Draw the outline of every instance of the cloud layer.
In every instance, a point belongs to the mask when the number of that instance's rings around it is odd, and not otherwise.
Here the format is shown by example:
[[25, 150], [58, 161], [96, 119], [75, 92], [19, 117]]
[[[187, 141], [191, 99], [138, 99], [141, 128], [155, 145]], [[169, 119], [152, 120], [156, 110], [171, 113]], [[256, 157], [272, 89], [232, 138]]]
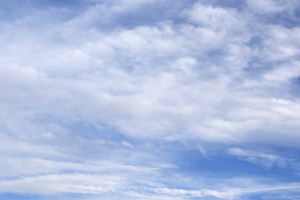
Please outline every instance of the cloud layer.
[[[88, 199], [101, 194], [107, 199], [118, 199], [120, 194], [129, 199], [189, 199], [210, 197], [217, 199], [247, 199], [253, 193], [265, 193], [252, 188], [262, 186], [272, 193], [268, 186], [277, 170], [286, 170], [286, 177], [277, 177], [273, 189], [298, 191], [299, 171], [298, 158], [300, 135], [300, 104], [299, 100], [300, 82], [299, 56], [300, 52], [299, 3], [293, 0], [288, 2], [279, 0], [211, 1], [148, 0], [132, 1], [122, 0], [104, 1], [100, 0], [76, 1], [41, 1], [29, 0], [22, 3], [14, 1], [0, 3], [1, 56], [0, 85], [0, 138], [2, 142], [0, 149], [1, 164], [0, 181], [0, 192], [37, 195], [51, 195], [76, 193], [90, 195], [78, 198]], [[225, 177], [218, 173], [223, 168], [232, 172], [244, 166], [246, 171]], [[238, 185], [244, 181], [226, 182], [228, 178], [235, 180], [244, 180], [247, 184]], [[261, 176], [262, 170], [269, 170], [270, 176]], [[183, 178], [182, 184], [174, 180], [170, 176]], [[192, 179], [199, 174], [204, 180]], [[254, 164], [256, 171], [247, 169]], [[206, 187], [202, 180], [210, 181]], [[297, 174], [295, 179], [286, 178]], [[224, 161], [224, 166], [215, 166]], [[217, 175], [209, 179], [209, 174]], [[237, 164], [231, 166], [232, 160]]]

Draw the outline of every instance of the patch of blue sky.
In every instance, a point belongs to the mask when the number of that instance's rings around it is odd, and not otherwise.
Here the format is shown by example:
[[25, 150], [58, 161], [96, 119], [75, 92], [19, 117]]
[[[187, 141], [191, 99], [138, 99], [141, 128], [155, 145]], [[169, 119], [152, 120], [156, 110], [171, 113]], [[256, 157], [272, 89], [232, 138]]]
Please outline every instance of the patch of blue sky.
[[252, 194], [246, 195], [241, 198], [241, 200], [275, 200], [287, 199], [288, 200], [297, 200], [300, 193], [298, 192], [289, 191], [285, 192], [279, 191], [280, 192], [271, 193], [273, 192], [268, 192], [257, 194]]
[[16, 200], [37, 200], [43, 198], [43, 197], [36, 195], [30, 195], [14, 194], [15, 193], [10, 194], [6, 194], [4, 193], [3, 195], [3, 192], [0, 196], [0, 199], [3, 200], [9, 199]]
[[[21, 19], [23, 18], [24, 19], [29, 18], [30, 15], [34, 13], [35, 14], [40, 11], [40, 12], [44, 11], [44, 13], [39, 13], [40, 19], [41, 20], [43, 19], [44, 23], [50, 20], [51, 21], [57, 20], [58, 18], [62, 19], [66, 19], [69, 14], [70, 16], [70, 13], [66, 12], [68, 11], [61, 8], [55, 8], [59, 10], [52, 9], [52, 13], [48, 11], [51, 11], [51, 7], [48, 7], [54, 4], [46, 4], [46, 5], [40, 1], [24, 1], [20, 2], [16, 1], [1, 1], [0, 16], [1, 16], [0, 21], [1, 22], [3, 23], [11, 21], [16, 22]], [[37, 19], [36, 22], [37, 24]]]
[[297, 78], [292, 79], [289, 85], [289, 86], [288, 90], [290, 95], [296, 98], [299, 98], [300, 96], [300, 77], [295, 77]]
[[299, 181], [299, 177], [296, 176], [297, 170], [293, 169], [294, 166], [289, 166], [289, 163], [285, 166], [278, 166], [275, 164], [268, 166], [261, 165], [259, 162], [259, 158], [257, 159], [257, 163], [252, 163], [246, 160], [243, 160], [236, 157], [225, 154], [221, 152], [216, 152], [214, 156], [205, 157], [200, 154], [199, 150], [195, 149], [176, 153], [178, 155], [182, 155], [177, 158], [178, 159], [176, 163], [178, 165], [178, 169], [184, 173], [190, 176], [197, 175], [200, 177], [217, 177], [227, 179], [231, 177], [242, 176], [250, 176], [257, 177], [262, 176], [270, 178], [282, 179], [282, 181]]

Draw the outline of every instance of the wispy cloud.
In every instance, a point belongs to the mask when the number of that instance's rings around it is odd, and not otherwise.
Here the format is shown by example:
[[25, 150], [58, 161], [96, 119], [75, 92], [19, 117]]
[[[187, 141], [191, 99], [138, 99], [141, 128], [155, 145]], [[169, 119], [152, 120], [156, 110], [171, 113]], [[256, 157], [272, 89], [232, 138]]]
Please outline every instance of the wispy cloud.
[[29, 177], [13, 180], [6, 180], [0, 182], [1, 187], [0, 192], [11, 192], [33, 194], [47, 194], [68, 193], [91, 194], [95, 194], [116, 191], [123, 180], [123, 177], [113, 176], [104, 176], [94, 175], [78, 174], [66, 175], [52, 174], [54, 175], [49, 175], [34, 177]]
[[256, 164], [261, 165], [268, 168], [273, 166], [284, 167], [288, 164], [289, 164], [290, 160], [274, 154], [262, 152], [260, 151], [248, 150], [237, 148], [232, 148], [227, 152], [230, 154], [246, 161]]

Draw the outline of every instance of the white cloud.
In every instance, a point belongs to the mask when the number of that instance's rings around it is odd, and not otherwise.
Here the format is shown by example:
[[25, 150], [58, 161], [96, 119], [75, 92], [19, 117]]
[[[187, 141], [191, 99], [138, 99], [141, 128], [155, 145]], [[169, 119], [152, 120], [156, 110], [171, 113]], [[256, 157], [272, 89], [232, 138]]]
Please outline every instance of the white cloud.
[[251, 11], [261, 14], [271, 14], [280, 12], [293, 8], [295, 1], [292, 1], [294, 0], [288, 2], [281, 0], [247, 0], [247, 3]]
[[[163, 141], [167, 140], [233, 144], [254, 143], [298, 147], [300, 139], [299, 133], [300, 107], [299, 101], [288, 92], [291, 79], [299, 77], [299, 29], [267, 23], [254, 13], [273, 14], [293, 9], [292, 4], [281, 1], [248, 1], [248, 9], [235, 9], [198, 3], [182, 8], [174, 19], [161, 19], [151, 25], [147, 23], [127, 26], [122, 17], [158, 1], [91, 1], [78, 11], [62, 10], [34, 10], [26, 17], [1, 23], [1, 53], [0, 88], [1, 145], [0, 149], [2, 170], [1, 176], [32, 176], [0, 181], [0, 192], [46, 194], [75, 192], [89, 194], [95, 194], [113, 191], [120, 186], [124, 177], [134, 181], [136, 175], [150, 182], [159, 182], [164, 170], [173, 164], [156, 166], [166, 155], [153, 156], [147, 142], [137, 147], [128, 140]], [[167, 187], [157, 187], [155, 194], [148, 195], [130, 188], [135, 183], [128, 181], [130, 186], [127, 195], [135, 199], [185, 199], [193, 197], [211, 197], [227, 199], [236, 197], [247, 192], [231, 190], [204, 189], [194, 190], [171, 189]], [[281, 167], [291, 163], [285, 159], [269, 153], [233, 148], [229, 153], [247, 161], [267, 167], [277, 165]], [[198, 146], [198, 150], [205, 156], [210, 155], [205, 148]], [[112, 176], [99, 176], [99, 172], [115, 174]], [[63, 174], [67, 170], [79, 172], [77, 174]], [[62, 16], [52, 21], [53, 13]], [[51, 176], [41, 174], [57, 173]], [[41, 18], [48, 23], [40, 23]], [[172, 1], [162, 1], [167, 4]], [[266, 187], [265, 191], [273, 189]]]
[[300, 30], [298, 27], [292, 28], [288, 28], [276, 25], [268, 25], [269, 31], [267, 31], [263, 37], [263, 46], [262, 51], [257, 51], [263, 53], [263, 55], [262, 59], [269, 61], [287, 61], [298, 60], [294, 58], [299, 55], [299, 47], [300, 45], [298, 41], [299, 39], [299, 34]]
[[186, 14], [192, 22], [194, 22], [202, 26], [210, 28], [210, 29], [219, 31], [226, 30], [230, 31], [231, 30], [237, 28], [241, 28], [241, 27], [237, 25], [241, 25], [243, 24], [237, 20], [238, 13], [234, 10], [226, 9], [224, 9], [220, 7], [204, 6], [203, 4], [199, 3], [194, 5], [192, 9], [186, 11]]
[[184, 198], [197, 198], [210, 197], [214, 197], [218, 199], [233, 199], [237, 194], [233, 192], [229, 191], [224, 192], [220, 191], [204, 189], [202, 190], [194, 190], [176, 189], [163, 188], [160, 188], [156, 189], [156, 192], [164, 194], [168, 194], [171, 196], [177, 197], [180, 196]]
[[269, 153], [262, 152], [258, 151], [248, 150], [237, 148], [232, 148], [228, 150], [228, 153], [239, 158], [243, 160], [269, 168], [275, 166], [282, 167], [286, 167], [291, 161], [280, 156]]
[[[297, 132], [298, 126], [296, 122], [299, 116], [295, 114], [288, 116], [276, 111], [277, 104], [271, 102], [270, 99], [279, 97], [267, 93], [270, 87], [280, 93], [281, 89], [273, 80], [282, 79], [287, 81], [297, 75], [297, 62], [291, 66], [283, 65], [273, 70], [268, 70], [259, 80], [252, 76], [248, 81], [244, 71], [252, 57], [251, 48], [245, 45], [251, 37], [246, 23], [255, 23], [236, 10], [202, 5], [197, 3], [190, 10], [185, 9], [184, 13], [197, 24], [186, 24], [178, 25], [168, 22], [162, 22], [156, 26], [140, 26], [129, 29], [121, 28], [112, 31], [108, 34], [94, 27], [85, 31], [76, 23], [63, 22], [66, 26], [58, 27], [57, 23], [50, 24], [47, 35], [60, 38], [61, 44], [54, 43], [42, 34], [38, 27], [31, 28], [31, 33], [23, 34], [24, 40], [16, 40], [24, 32], [28, 32], [27, 27], [7, 29], [6, 36], [15, 29], [19, 34], [12, 35], [9, 43], [5, 41], [1, 52], [6, 51], [6, 65], [1, 72], [6, 78], [1, 80], [3, 90], [8, 92], [1, 97], [9, 104], [15, 100], [19, 108], [9, 108], [8, 112], [18, 112], [22, 121], [27, 121], [37, 116], [50, 115], [53, 119], [63, 118], [69, 120], [83, 119], [88, 123], [102, 122], [118, 129], [124, 134], [141, 137], [162, 137], [172, 139], [190, 137], [208, 141], [229, 142], [242, 142], [253, 138], [251, 132], [259, 130], [267, 135], [271, 131], [278, 135], [282, 135], [281, 131], [291, 128]], [[293, 38], [297, 39], [296, 32], [282, 28], [282, 38], [273, 28], [262, 35], [274, 35], [271, 39], [264, 40], [262, 57], [271, 53], [268, 49], [274, 49], [284, 43], [297, 52], [298, 47], [286, 36], [293, 32]], [[56, 36], [57, 31], [63, 33], [71, 29], [74, 37]], [[297, 107], [298, 103], [294, 101], [289, 105], [280, 105], [280, 109], [288, 110], [292, 107]], [[281, 58], [273, 54], [266, 57], [284, 60], [290, 58], [290, 54]], [[254, 79], [256, 89], [247, 87], [246, 82]], [[296, 133], [291, 135], [291, 139], [298, 138]], [[19, 46], [8, 51], [9, 46]], [[221, 58], [213, 59], [214, 53]], [[30, 110], [31, 114], [25, 117], [25, 113]], [[86, 24], [93, 19], [84, 19]], [[243, 17], [246, 21], [236, 20]], [[29, 121], [30, 126], [37, 126]], [[28, 89], [24, 90], [26, 84]]]
[[0, 192], [20, 193], [31, 194], [45, 194], [68, 193], [95, 194], [103, 193], [108, 192], [112, 192], [117, 190], [124, 180], [122, 177], [114, 176], [87, 175], [85, 174], [68, 174], [70, 175], [62, 174], [52, 174], [54, 175], [49, 175], [33, 177], [28, 177], [24, 178], [0, 181]]
[[157, 166], [149, 166], [131, 165], [123, 163], [118, 162], [113, 160], [91, 160], [86, 160], [82, 159], [80, 163], [72, 161], [57, 161], [50, 159], [45, 159], [33, 157], [29, 157], [22, 158], [14, 156], [1, 156], [1, 161], [0, 163], [3, 168], [0, 173], [0, 175], [4, 177], [9, 176], [37, 175], [41, 174], [50, 173], [55, 173], [67, 171], [72, 171], [89, 173], [114, 173], [130, 175], [135, 175], [137, 176], [142, 173], [145, 174], [151, 174], [166, 168], [171, 168], [167, 164], [163, 164], [157, 163]]
[[298, 183], [281, 184], [268, 184], [270, 185], [262, 184], [257, 182], [255, 183], [251, 183], [254, 185], [243, 187], [239, 186], [233, 187], [235, 186], [225, 188], [221, 190], [204, 189], [200, 190], [175, 189], [173, 188], [158, 188], [154, 191], [160, 194], [168, 194], [169, 196], [180, 197], [184, 199], [197, 198], [203, 199], [212, 197], [216, 199], [243, 199], [244, 196], [247, 196], [255, 194], [264, 193], [268, 193], [270, 194], [280, 192], [281, 194], [297, 192], [299, 190], [300, 186]]

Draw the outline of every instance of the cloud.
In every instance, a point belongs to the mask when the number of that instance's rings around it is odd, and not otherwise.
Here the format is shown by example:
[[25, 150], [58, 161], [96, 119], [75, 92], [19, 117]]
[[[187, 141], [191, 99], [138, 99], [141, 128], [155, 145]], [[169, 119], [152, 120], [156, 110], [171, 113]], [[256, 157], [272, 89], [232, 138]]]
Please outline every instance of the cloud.
[[[38, 19], [41, 13], [36, 11], [37, 15], [6, 24], [4, 45], [1, 51], [6, 55], [5, 64], [1, 73], [5, 77], [1, 82], [3, 91], [7, 91], [2, 97], [8, 105], [12, 102], [19, 104], [18, 109], [11, 107], [7, 112], [18, 113], [20, 120], [38, 132], [40, 127], [33, 121], [45, 115], [59, 129], [69, 132], [68, 128], [59, 121], [84, 121], [89, 124], [99, 123], [114, 127], [123, 134], [135, 137], [159, 137], [176, 140], [185, 137], [206, 141], [229, 142], [244, 142], [260, 140], [258, 136], [253, 137], [253, 132], [263, 132], [262, 141], [268, 138], [272, 141], [284, 134], [285, 130], [291, 130], [287, 139], [296, 143], [298, 126], [296, 122], [299, 118], [298, 114], [286, 115], [276, 110], [293, 110], [298, 107], [299, 102], [289, 100], [288, 95], [282, 96], [282, 92], [288, 87], [274, 81], [285, 79], [285, 83], [297, 76], [297, 61], [289, 60], [296, 57], [298, 51], [297, 38], [297, 30], [268, 25], [270, 29], [264, 32], [259, 29], [266, 24], [254, 21], [242, 11], [197, 3], [181, 10], [185, 23], [178, 24], [168, 21], [162, 21], [154, 25], [141, 25], [130, 28], [116, 26], [114, 30], [105, 31], [93, 24], [95, 20], [100, 19], [98, 8], [121, 6], [125, 12], [132, 12], [126, 8], [138, 9], [135, 3], [106, 3], [88, 4], [86, 9], [80, 14], [73, 18], [60, 21], [50, 21], [46, 32], [43, 25], [28, 26]], [[283, 63], [273, 68], [251, 66], [251, 62], [279, 62]], [[247, 45], [257, 34], [263, 42]], [[283, 101], [291, 101], [290, 105], [277, 104], [272, 99], [279, 99]], [[87, 29], [83, 29], [75, 20], [85, 25], [91, 23]], [[251, 70], [261, 71], [258, 76], [250, 74]], [[48, 133], [53, 128], [45, 128]], [[48, 126], [41, 122], [39, 126]], [[91, 18], [85, 16], [93, 13]], [[272, 88], [272, 93], [268, 92]]]
[[256, 0], [247, 0], [247, 3], [251, 11], [261, 14], [272, 14], [284, 11], [290, 9], [295, 3], [295, 1], [291, 1], [288, 3], [284, 2], [286, 1], [276, 0], [260, 0], [262, 1]]
[[265, 185], [257, 183], [256, 187], [235, 187], [227, 188], [222, 190], [212, 190], [208, 189], [196, 190], [178, 189], [166, 188], [156, 188], [155, 192], [163, 194], [167, 194], [171, 196], [177, 197], [181, 197], [184, 199], [189, 199], [198, 198], [203, 199], [207, 198], [220, 199], [242, 199], [247, 196], [254, 195], [252, 194], [267, 193], [275, 193], [280, 191], [282, 193], [280, 194], [287, 193], [293, 193], [298, 191], [299, 187], [300, 187], [298, 183], [292, 183], [285, 185]]
[[78, 174], [66, 175], [52, 174], [54, 175], [49, 175], [33, 177], [29, 177], [18, 179], [1, 181], [0, 183], [1, 187], [0, 191], [2, 192], [30, 194], [44, 194], [67, 193], [95, 194], [116, 191], [123, 180], [123, 177], [111, 176], [104, 176], [92, 175]]
[[235, 194], [231, 192], [223, 192], [211, 190], [203, 189], [205, 190], [191, 190], [177, 189], [159, 188], [161, 189], [157, 189], [157, 192], [169, 194], [169, 195], [174, 196], [176, 197], [181, 196], [184, 198], [198, 198], [209, 197], [213, 197], [219, 199], [233, 199], [236, 194]]
[[191, 9], [187, 10], [186, 13], [187, 17], [193, 22], [201, 26], [209, 28], [213, 30], [222, 31], [226, 30], [230, 31], [235, 28], [242, 28], [238, 25], [243, 25], [243, 22], [239, 22], [236, 17], [237, 17], [238, 13], [233, 9], [225, 9], [221, 7], [216, 7], [204, 5], [200, 3], [194, 5]]
[[[300, 124], [298, 93], [292, 90], [292, 85], [299, 76], [299, 29], [292, 21], [296, 19], [297, 3], [271, 0], [249, 1], [240, 5], [228, 5], [230, 1], [187, 1], [183, 3], [178, 1], [113, 1], [91, 0], [73, 5], [39, 4], [29, 0], [27, 6], [10, 3], [4, 5], [18, 8], [12, 16], [0, 19], [1, 36], [0, 105], [0, 138], [3, 143], [0, 148], [2, 168], [0, 186], [2, 192], [42, 194], [72, 193], [95, 194], [114, 192], [120, 194], [117, 189], [128, 186], [126, 195], [134, 199], [160, 199], [219, 198], [223, 199], [238, 198], [252, 192], [250, 184], [248, 193], [239, 189], [213, 188], [216, 182], [222, 182], [220, 171], [212, 174], [219, 177], [207, 186], [195, 187], [199, 182], [188, 178], [180, 186], [171, 178], [174, 173], [180, 177], [193, 172], [181, 166], [187, 166], [183, 157], [189, 157], [186, 148], [199, 150], [205, 158], [194, 163], [197, 173], [205, 177], [206, 173], [197, 171], [199, 165], [208, 165], [210, 159], [216, 159], [213, 155], [230, 148], [228, 153], [243, 160], [269, 168], [276, 166], [296, 169], [296, 164], [290, 160], [271, 153], [273, 147], [291, 148], [298, 152]], [[265, 146], [271, 150], [264, 152], [244, 148], [244, 146]], [[273, 190], [288, 189], [280, 185]], [[266, 187], [261, 193], [273, 189]]]
[[275, 166], [282, 167], [286, 167], [286, 166], [290, 161], [277, 155], [262, 152], [258, 151], [247, 150], [238, 148], [232, 148], [228, 150], [228, 153], [239, 158], [243, 160], [269, 168]]

